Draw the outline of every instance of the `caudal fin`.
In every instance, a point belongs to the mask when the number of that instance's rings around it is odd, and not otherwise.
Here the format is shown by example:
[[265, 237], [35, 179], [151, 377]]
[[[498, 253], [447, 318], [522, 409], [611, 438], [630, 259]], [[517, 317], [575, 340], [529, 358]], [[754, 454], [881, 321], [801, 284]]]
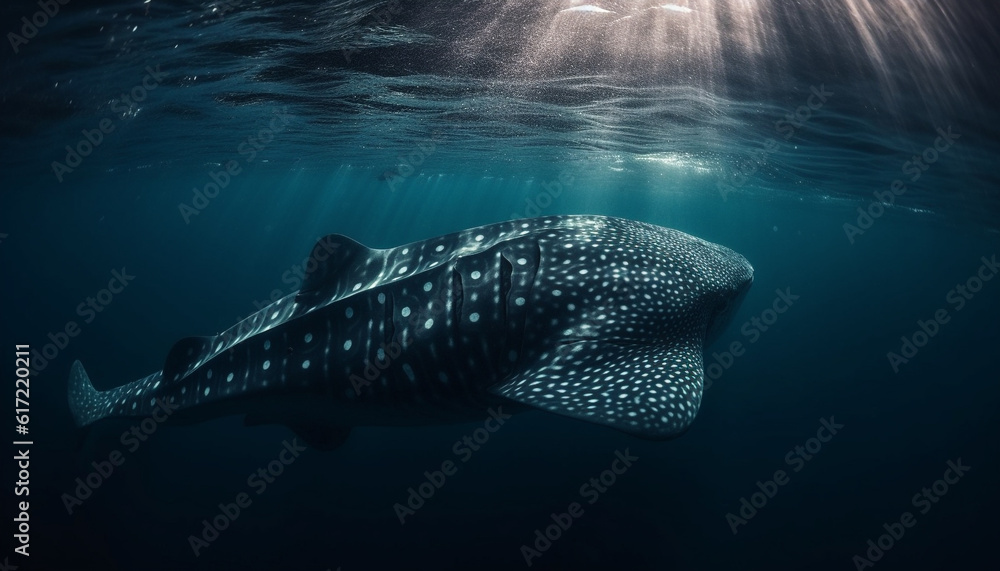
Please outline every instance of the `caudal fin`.
[[103, 391], [96, 390], [79, 360], [72, 364], [68, 386], [68, 400], [70, 409], [77, 425], [83, 427], [108, 417], [138, 417], [147, 416], [160, 406], [155, 398], [161, 396], [156, 390], [161, 384], [163, 372], [159, 371], [129, 383]]
[[106, 416], [108, 396], [96, 390], [90, 380], [81, 362], [77, 359], [72, 365], [69, 378], [68, 399], [71, 412], [77, 425], [82, 427], [90, 424]]

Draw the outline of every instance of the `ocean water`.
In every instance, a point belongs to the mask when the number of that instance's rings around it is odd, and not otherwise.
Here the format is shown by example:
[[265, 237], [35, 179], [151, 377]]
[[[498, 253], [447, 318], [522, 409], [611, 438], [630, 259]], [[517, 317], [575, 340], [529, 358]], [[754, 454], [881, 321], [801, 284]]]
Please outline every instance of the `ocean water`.
[[[3, 6], [0, 235], [5, 375], [16, 388], [15, 345], [31, 345], [28, 435], [15, 433], [21, 413], [11, 412], [11, 442], [3, 478], [7, 491], [1, 560], [24, 569], [174, 570], [179, 569], [677, 569], [984, 569], [997, 560], [998, 380], [1000, 209], [996, 3], [892, 0], [576, 2], [570, 0], [102, 2], [44, 0]], [[186, 336], [215, 334], [301, 284], [301, 267], [318, 237], [339, 232], [372, 247], [388, 247], [511, 218], [601, 213], [679, 229], [741, 252], [755, 266], [755, 283], [722, 336], [705, 350], [706, 390], [698, 418], [683, 437], [660, 443], [539, 411], [513, 416], [475, 450], [461, 444], [487, 421], [426, 427], [358, 427], [339, 450], [282, 453], [295, 436], [281, 426], [246, 427], [237, 415], [189, 425], [157, 423], [143, 440], [128, 433], [136, 420], [110, 420], [83, 431], [73, 426], [66, 395], [70, 365], [79, 358], [101, 391], [157, 371], [173, 343]], [[270, 466], [281, 473], [267, 482], [251, 475]], [[420, 503], [409, 496], [422, 487], [434, 493]], [[206, 521], [225, 527], [207, 541]], [[239, 493], [251, 500], [232, 516]]]

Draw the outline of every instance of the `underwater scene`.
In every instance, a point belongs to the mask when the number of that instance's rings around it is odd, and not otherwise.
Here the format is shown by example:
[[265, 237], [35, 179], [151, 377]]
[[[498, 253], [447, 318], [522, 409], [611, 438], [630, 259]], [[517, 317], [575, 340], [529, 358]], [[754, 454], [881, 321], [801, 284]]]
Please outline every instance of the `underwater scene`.
[[2, 570], [408, 570], [939, 570], [996, 568], [1000, 464], [1000, 323], [1000, 6], [989, 0], [216, 0], [14, 0], [1, 7], [0, 262], [3, 272], [3, 375], [9, 390]]

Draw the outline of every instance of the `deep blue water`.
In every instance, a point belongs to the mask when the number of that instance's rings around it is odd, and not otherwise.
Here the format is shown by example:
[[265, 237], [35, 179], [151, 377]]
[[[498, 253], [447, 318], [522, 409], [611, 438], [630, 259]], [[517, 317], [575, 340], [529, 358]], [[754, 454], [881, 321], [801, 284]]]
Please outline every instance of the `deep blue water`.
[[[991, 2], [824, 0], [798, 3], [679, 1], [675, 3], [594, 2], [602, 11], [568, 11], [569, 1], [369, 2], [71, 2], [26, 41], [3, 45], [0, 242], [6, 378], [14, 379], [13, 344], [41, 350], [73, 320], [80, 332], [43, 364], [34, 359], [30, 403], [30, 559], [13, 552], [15, 495], [5, 499], [4, 557], [24, 569], [524, 569], [522, 549], [574, 501], [584, 512], [530, 567], [534, 569], [850, 569], [905, 511], [916, 521], [874, 564], [875, 569], [982, 569], [995, 559], [1000, 388], [996, 366], [1000, 280], [976, 282], [1000, 251], [997, 100], [998, 14]], [[727, 331], [705, 351], [711, 382], [692, 430], [676, 440], [656, 443], [539, 411], [509, 418], [467, 461], [452, 446], [483, 423], [414, 428], [360, 427], [336, 452], [304, 451], [259, 496], [247, 476], [276, 459], [292, 433], [282, 427], [245, 427], [238, 416], [183, 427], [167, 421], [133, 451], [118, 438], [134, 421], [109, 421], [86, 432], [74, 427], [65, 398], [69, 366], [81, 359], [99, 390], [124, 384], [160, 368], [171, 344], [184, 337], [223, 331], [271, 296], [295, 291], [295, 272], [318, 237], [339, 232], [372, 247], [387, 247], [518, 216], [603, 213], [675, 228], [737, 250], [755, 265], [755, 282]], [[187, 539], [243, 491], [253, 502], [196, 557]], [[393, 507], [450, 459], [458, 470], [401, 526]], [[116, 449], [126, 460], [69, 514], [63, 498]], [[627, 450], [637, 459], [592, 505], [580, 488]], [[730, 517], [781, 469], [788, 481], [733, 534]], [[886, 355], [895, 352], [942, 309], [947, 320], [905, 364]], [[77, 308], [108, 285], [115, 270], [135, 278], [98, 313]], [[959, 460], [971, 468], [932, 503], [917, 497]], [[3, 32], [20, 33], [39, 5], [18, 2], [3, 8]], [[795, 453], [831, 418], [843, 427], [806, 460]], [[799, 297], [769, 325], [770, 312], [780, 291]], [[714, 366], [735, 341], [745, 349], [720, 375]], [[83, 150], [105, 130], [76, 167], [65, 146]], [[3, 485], [15, 488], [15, 461], [10, 460]]]

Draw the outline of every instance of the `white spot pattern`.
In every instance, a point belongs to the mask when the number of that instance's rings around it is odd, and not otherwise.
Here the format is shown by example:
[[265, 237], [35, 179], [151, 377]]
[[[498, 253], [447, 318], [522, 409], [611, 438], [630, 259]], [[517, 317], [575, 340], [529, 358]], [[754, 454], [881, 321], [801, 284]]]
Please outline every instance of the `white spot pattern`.
[[[69, 393], [75, 418], [84, 424], [112, 414], [148, 414], [159, 398], [179, 398], [181, 406], [195, 406], [214, 389], [222, 390], [218, 397], [269, 385], [259, 370], [268, 371], [274, 358], [282, 383], [295, 379], [294, 362], [307, 371], [314, 361], [293, 356], [299, 351], [314, 349], [314, 331], [281, 329], [303, 316], [344, 299], [360, 299], [364, 321], [350, 331], [373, 351], [380, 342], [366, 337], [386, 334], [385, 318], [368, 315], [372, 288], [400, 281], [402, 287], [390, 290], [401, 317], [423, 319], [407, 327], [400, 321], [396, 333], [406, 339], [421, 322], [429, 344], [408, 346], [403, 354], [428, 357], [400, 357], [379, 349], [379, 356], [394, 363], [378, 384], [387, 387], [390, 375], [404, 375], [408, 382], [469, 383], [493, 366], [468, 349], [489, 346], [489, 340], [467, 334], [468, 323], [480, 324], [478, 331], [489, 331], [499, 324], [500, 282], [497, 266], [462, 274], [484, 285], [466, 297], [466, 325], [460, 325], [423, 297], [402, 307], [407, 281], [421, 279], [410, 287], [428, 293], [438, 285], [444, 294], [449, 282], [420, 275], [439, 265], [444, 272], [451, 260], [482, 253], [500, 244], [515, 267], [511, 283], [517, 290], [508, 309], [530, 317], [524, 324], [524, 355], [507, 348], [494, 352], [513, 366], [537, 365], [517, 372], [495, 392], [521, 402], [650, 437], [671, 437], [685, 430], [700, 406], [703, 376], [701, 350], [705, 330], [719, 326], [752, 279], [752, 269], [744, 258], [725, 248], [673, 230], [625, 220], [587, 216], [568, 216], [504, 223], [402, 248], [386, 250], [386, 265], [358, 262], [366, 267], [318, 302], [305, 303], [289, 295], [197, 348], [187, 347], [188, 364], [173, 369], [165, 384], [162, 371], [110, 391], [96, 392], [81, 367], [73, 366]], [[359, 304], [335, 310], [347, 319], [326, 319], [319, 339], [324, 373], [334, 359], [364, 359], [365, 350], [335, 358], [329, 347], [341, 342], [345, 352], [353, 348], [347, 329]], [[206, 385], [217, 369], [231, 385]], [[252, 354], [272, 350], [272, 339], [281, 350], [258, 362]], [[534, 267], [540, 266], [532, 284], [517, 281]], [[236, 350], [235, 346], [255, 337], [263, 343]], [[536, 249], [514, 249], [518, 239]], [[387, 295], [380, 290], [376, 299], [384, 305]], [[441, 308], [450, 310], [453, 302], [447, 298]], [[249, 365], [255, 362], [262, 368], [254, 372]], [[361, 373], [364, 365], [346, 371]]]

